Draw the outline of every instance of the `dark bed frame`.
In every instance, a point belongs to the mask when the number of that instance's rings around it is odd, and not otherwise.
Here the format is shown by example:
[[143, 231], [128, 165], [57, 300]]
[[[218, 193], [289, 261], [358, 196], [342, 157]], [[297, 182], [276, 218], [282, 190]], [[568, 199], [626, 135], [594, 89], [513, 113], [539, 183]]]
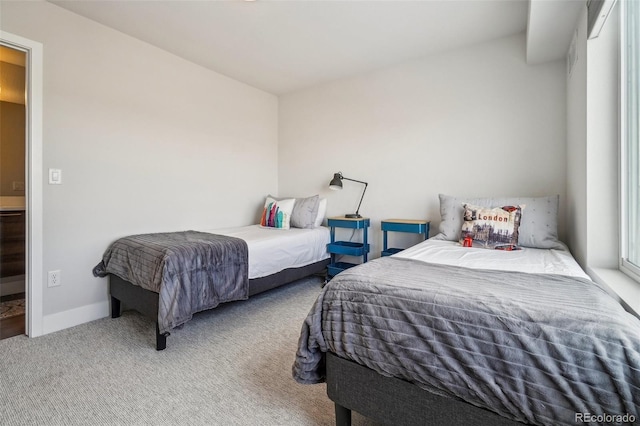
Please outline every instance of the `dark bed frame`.
[[[158, 322], [158, 302], [159, 294], [131, 283], [111, 273], [109, 278], [111, 301], [111, 318], [119, 318], [123, 308], [133, 309], [155, 321], [156, 325], [156, 350], [160, 351], [166, 349], [166, 339], [170, 332], [160, 333]], [[326, 259], [309, 265], [297, 268], [289, 268], [268, 276], [253, 279], [249, 279], [249, 297], [314, 274], [325, 274], [326, 268], [331, 259]]]
[[350, 426], [352, 409], [365, 416], [385, 424], [402, 425], [447, 425], [477, 425], [508, 426], [521, 425], [521, 423], [503, 417], [485, 409], [454, 399], [436, 395], [404, 380], [384, 376], [366, 367], [329, 352], [325, 354], [327, 393], [335, 405], [336, 426]]

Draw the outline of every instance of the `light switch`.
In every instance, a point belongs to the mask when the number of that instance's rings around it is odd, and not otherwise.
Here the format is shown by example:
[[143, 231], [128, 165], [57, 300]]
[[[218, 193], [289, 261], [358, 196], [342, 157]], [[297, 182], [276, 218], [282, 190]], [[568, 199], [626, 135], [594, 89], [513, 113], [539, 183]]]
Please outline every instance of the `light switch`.
[[61, 184], [62, 182], [62, 171], [59, 169], [49, 169], [49, 184]]

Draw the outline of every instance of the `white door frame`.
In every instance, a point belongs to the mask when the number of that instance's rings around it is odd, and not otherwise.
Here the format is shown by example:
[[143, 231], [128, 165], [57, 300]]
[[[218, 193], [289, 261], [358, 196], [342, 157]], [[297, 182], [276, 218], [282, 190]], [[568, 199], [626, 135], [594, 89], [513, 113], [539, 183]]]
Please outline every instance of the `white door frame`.
[[43, 73], [43, 44], [0, 30], [0, 44], [25, 52], [27, 57], [26, 66], [27, 73], [26, 84], [27, 123], [26, 127], [26, 170], [27, 180], [25, 201], [27, 217], [26, 236], [27, 257], [25, 274], [26, 278], [26, 334], [31, 337], [36, 337], [43, 334], [43, 285], [44, 281], [43, 264], [43, 149], [42, 139]]

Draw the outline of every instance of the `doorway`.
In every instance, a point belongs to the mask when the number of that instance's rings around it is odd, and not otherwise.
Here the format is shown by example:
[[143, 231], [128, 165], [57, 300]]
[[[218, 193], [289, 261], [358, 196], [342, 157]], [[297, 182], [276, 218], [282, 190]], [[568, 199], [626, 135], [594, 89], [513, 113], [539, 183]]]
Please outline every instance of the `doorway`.
[[0, 46], [0, 339], [25, 334], [26, 328], [26, 211], [26, 165], [27, 145], [26, 132], [27, 115], [26, 82], [27, 78], [26, 65], [26, 52], [5, 46]]
[[[0, 47], [10, 48], [9, 53], [22, 52], [25, 63], [25, 87], [21, 94], [24, 104], [25, 118], [23, 143], [24, 159], [24, 197], [24, 221], [18, 220], [24, 227], [24, 278], [23, 287], [25, 295], [25, 315], [23, 321], [24, 333], [31, 337], [43, 335], [43, 199], [42, 126], [43, 92], [43, 47], [41, 43], [4, 31], [0, 35]], [[20, 181], [16, 180], [15, 188], [21, 188]], [[13, 179], [8, 184], [13, 188]], [[4, 91], [4, 87], [0, 86], [0, 93]]]

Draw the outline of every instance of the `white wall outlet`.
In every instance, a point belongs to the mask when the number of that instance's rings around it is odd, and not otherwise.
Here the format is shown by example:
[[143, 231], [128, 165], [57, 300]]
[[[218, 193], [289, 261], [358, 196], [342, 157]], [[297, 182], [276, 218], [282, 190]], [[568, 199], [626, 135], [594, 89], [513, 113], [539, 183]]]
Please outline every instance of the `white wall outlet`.
[[61, 271], [59, 270], [55, 270], [53, 271], [49, 271], [48, 274], [48, 287], [53, 287], [62, 285], [61, 284]]

